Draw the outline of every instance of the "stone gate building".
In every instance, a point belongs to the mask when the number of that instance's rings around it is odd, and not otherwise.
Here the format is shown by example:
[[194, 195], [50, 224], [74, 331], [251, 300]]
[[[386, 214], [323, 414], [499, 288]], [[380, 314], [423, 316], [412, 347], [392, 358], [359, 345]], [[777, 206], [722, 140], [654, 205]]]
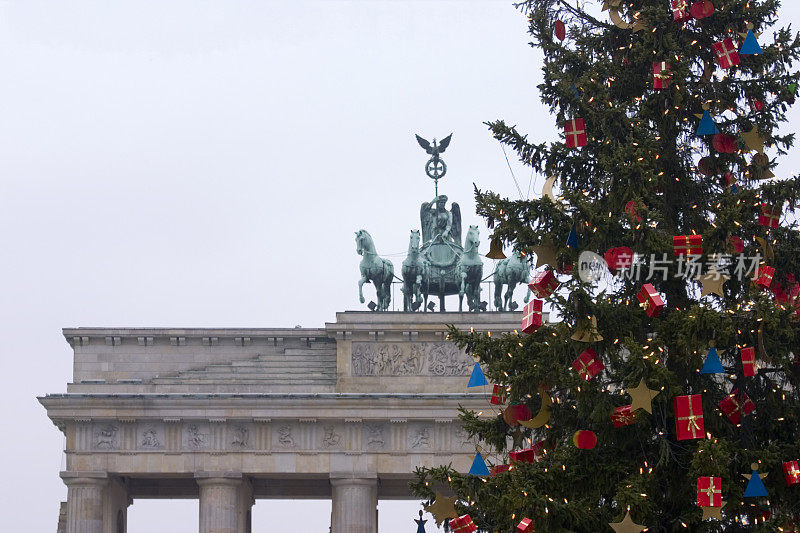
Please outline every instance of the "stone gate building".
[[446, 324], [495, 333], [511, 331], [520, 323], [520, 313], [389, 313], [349, 312], [337, 314], [337, 321], [319, 329], [126, 329], [88, 328], [64, 329], [64, 334], [74, 351], [74, 374], [66, 392], [38, 398], [52, 421], [66, 436], [66, 469], [60, 475], [69, 490], [59, 527], [67, 533], [126, 533], [127, 507], [138, 498], [199, 498], [200, 533], [250, 533], [251, 507], [258, 498], [332, 498], [332, 532], [337, 533], [376, 533], [378, 499], [412, 499], [408, 485], [415, 467], [452, 463], [455, 468], [467, 471], [476, 449], [457, 421], [458, 405], [489, 412], [487, 391], [467, 394], [466, 383], [474, 360], [446, 340]]

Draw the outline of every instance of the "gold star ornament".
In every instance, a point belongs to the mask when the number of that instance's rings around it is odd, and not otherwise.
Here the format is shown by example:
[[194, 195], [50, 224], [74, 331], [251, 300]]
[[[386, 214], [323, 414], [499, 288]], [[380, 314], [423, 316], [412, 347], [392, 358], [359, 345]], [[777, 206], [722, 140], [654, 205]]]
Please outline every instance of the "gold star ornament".
[[455, 511], [454, 504], [457, 498], [455, 496], [447, 498], [437, 492], [435, 495], [435, 500], [433, 504], [424, 507], [425, 511], [431, 513], [436, 521], [437, 527], [440, 527], [443, 522], [449, 518], [458, 518], [459, 514]]
[[724, 297], [723, 286], [730, 278], [730, 276], [720, 273], [712, 269], [707, 273], [696, 278], [702, 285], [701, 296], [703, 297], [713, 293], [718, 295]]
[[753, 126], [751, 130], [747, 132], [743, 132], [741, 135], [744, 140], [746, 145], [750, 151], [754, 151], [763, 154], [765, 141], [760, 135], [757, 126]]
[[766, 239], [759, 237], [755, 237], [756, 242], [761, 246], [763, 253], [763, 257], [768, 260], [775, 260], [774, 250], [770, 243]]
[[638, 409], [642, 409], [652, 414], [652, 407], [651, 402], [659, 393], [659, 391], [649, 389], [644, 379], [642, 379], [636, 388], [625, 389], [630, 396], [632, 401], [630, 410], [635, 413]]
[[554, 268], [558, 268], [557, 261], [557, 253], [555, 248], [550, 241], [541, 241], [543, 242], [539, 245], [531, 247], [536, 256], [536, 269], [544, 265], [549, 265]]
[[722, 520], [721, 513], [722, 509], [725, 507], [726, 503], [725, 501], [721, 501], [721, 506], [717, 507], [701, 507], [702, 511], [703, 511], [702, 520], [713, 518], [720, 520]]
[[630, 515], [629, 510], [622, 521], [617, 523], [609, 523], [610, 527], [617, 533], [639, 533], [647, 527], [634, 523]]
[[575, 341], [588, 343], [599, 342], [603, 340], [603, 336], [599, 332], [597, 328], [597, 320], [595, 316], [591, 316], [588, 320], [586, 319], [580, 321], [575, 332], [570, 338]]

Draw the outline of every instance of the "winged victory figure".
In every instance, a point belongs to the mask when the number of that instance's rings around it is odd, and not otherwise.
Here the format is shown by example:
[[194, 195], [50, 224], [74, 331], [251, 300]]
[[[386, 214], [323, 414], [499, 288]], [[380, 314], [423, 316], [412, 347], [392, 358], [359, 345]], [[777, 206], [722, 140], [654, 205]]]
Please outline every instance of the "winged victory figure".
[[439, 195], [430, 202], [423, 202], [420, 209], [420, 214], [423, 237], [423, 242], [427, 243], [434, 240], [440, 240], [446, 242], [451, 242], [461, 246], [461, 216], [460, 207], [458, 203], [453, 202], [449, 212], [446, 207], [447, 196], [443, 195]]

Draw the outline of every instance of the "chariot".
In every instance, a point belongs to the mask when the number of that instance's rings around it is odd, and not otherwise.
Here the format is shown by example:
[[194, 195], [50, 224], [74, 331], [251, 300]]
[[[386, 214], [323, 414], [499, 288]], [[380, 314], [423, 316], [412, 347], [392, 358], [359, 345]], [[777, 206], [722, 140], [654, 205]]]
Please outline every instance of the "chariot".
[[[447, 168], [440, 155], [450, 143], [451, 135], [438, 144], [434, 138], [432, 144], [417, 135], [417, 141], [431, 156], [425, 167], [426, 174], [435, 181], [436, 196], [429, 202], [422, 203], [420, 209], [420, 230], [411, 230], [407, 257], [402, 264], [401, 278], [404, 301], [403, 311], [429, 311], [436, 307], [433, 302], [428, 302], [429, 296], [439, 296], [439, 311], [445, 311], [445, 296], [459, 294], [459, 311], [463, 310], [464, 296], [469, 311], [486, 311], [487, 304], [480, 301], [483, 264], [478, 250], [479, 235], [478, 226], [470, 226], [462, 243], [462, 220], [460, 206], [455, 202], [447, 209], [447, 196], [438, 194], [438, 180], [444, 177]], [[395, 277], [393, 263], [378, 256], [372, 238], [366, 230], [356, 232], [357, 251], [363, 258], [360, 264], [359, 297], [363, 304], [363, 284], [372, 282], [376, 288], [378, 302], [369, 306], [375, 310], [384, 311], [389, 309], [392, 281]], [[517, 284], [527, 279], [527, 265], [518, 258], [513, 257], [500, 262], [494, 274], [496, 291], [504, 284], [509, 285], [509, 291], [503, 301], [495, 299], [498, 310], [505, 310]]]

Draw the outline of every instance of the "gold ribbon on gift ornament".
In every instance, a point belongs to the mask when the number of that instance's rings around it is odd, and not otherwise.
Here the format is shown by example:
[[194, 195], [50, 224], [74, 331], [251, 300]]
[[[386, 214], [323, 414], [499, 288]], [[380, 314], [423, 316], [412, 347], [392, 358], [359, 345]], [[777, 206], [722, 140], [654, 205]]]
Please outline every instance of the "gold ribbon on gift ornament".
[[699, 417], [693, 413], [693, 406], [691, 400], [688, 403], [688, 407], [689, 415], [685, 417], [678, 417], [679, 421], [683, 420], [687, 420], [687, 431], [691, 431], [692, 437], [695, 437], [695, 431], [699, 431], [700, 429], [698, 422]]

